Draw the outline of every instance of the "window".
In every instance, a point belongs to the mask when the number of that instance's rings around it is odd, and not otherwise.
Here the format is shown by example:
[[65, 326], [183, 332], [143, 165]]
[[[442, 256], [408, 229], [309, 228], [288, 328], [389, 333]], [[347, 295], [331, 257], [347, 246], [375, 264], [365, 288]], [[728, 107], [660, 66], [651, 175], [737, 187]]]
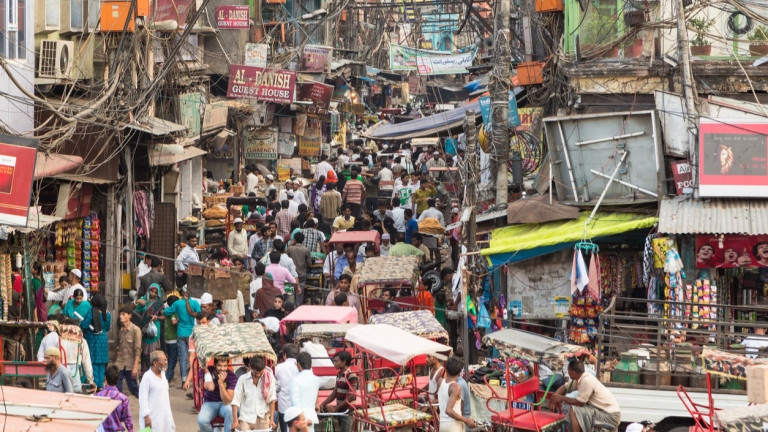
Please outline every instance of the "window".
[[26, 0], [0, 0], [0, 56], [9, 59], [26, 59], [27, 54], [26, 45], [26, 9], [25, 11]]

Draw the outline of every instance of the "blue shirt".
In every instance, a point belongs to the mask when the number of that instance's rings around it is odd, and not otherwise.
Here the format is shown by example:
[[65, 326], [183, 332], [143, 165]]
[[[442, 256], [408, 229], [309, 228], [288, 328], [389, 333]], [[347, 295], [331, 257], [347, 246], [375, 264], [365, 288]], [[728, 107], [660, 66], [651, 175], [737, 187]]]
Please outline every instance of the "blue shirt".
[[413, 217], [405, 224], [405, 242], [412, 245], [412, 238], [413, 234], [420, 232], [419, 231], [418, 223]]
[[[168, 316], [177, 315], [179, 320], [177, 327], [177, 337], [180, 338], [190, 337], [195, 325], [195, 320], [194, 316], [190, 316], [187, 311], [186, 302], [184, 299], [179, 299], [171, 306], [163, 310], [163, 315]], [[200, 304], [195, 300], [189, 299], [190, 306], [193, 312], [201, 312]]]
[[[346, 255], [341, 255], [336, 261], [335, 266], [334, 277], [337, 281], [341, 275], [344, 269], [348, 267], [349, 265]], [[363, 257], [359, 255], [356, 255], [356, 263], [360, 263], [364, 261]]]

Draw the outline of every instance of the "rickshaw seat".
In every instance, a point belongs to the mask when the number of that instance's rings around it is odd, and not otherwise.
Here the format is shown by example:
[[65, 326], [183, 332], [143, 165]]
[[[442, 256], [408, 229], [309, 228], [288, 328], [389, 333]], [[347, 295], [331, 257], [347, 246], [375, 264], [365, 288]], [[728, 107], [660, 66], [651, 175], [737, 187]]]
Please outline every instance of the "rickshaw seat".
[[565, 422], [565, 415], [550, 412], [540, 411], [529, 411], [524, 414], [517, 416], [512, 419], [515, 429], [518, 429], [530, 431], [554, 431], [560, 429]]
[[495, 422], [501, 421], [507, 423], [511, 421], [512, 416], [517, 417], [521, 415], [530, 412], [526, 409], [512, 408], [511, 410], [509, 409], [502, 411], [498, 414], [493, 414], [490, 419]]

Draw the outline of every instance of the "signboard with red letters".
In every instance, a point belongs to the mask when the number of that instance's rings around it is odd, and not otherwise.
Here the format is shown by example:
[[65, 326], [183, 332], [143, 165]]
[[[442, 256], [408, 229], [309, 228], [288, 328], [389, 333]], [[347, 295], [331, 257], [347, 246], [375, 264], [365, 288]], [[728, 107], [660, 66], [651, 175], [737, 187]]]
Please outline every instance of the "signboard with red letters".
[[315, 72], [322, 73], [329, 70], [333, 52], [333, 48], [324, 46], [310, 45], [305, 45], [302, 51], [301, 71], [306, 72]]
[[675, 184], [677, 195], [692, 194], [694, 185], [691, 167], [689, 161], [685, 160], [686, 161], [679, 161], [671, 162], [671, 167]]
[[20, 226], [26, 226], [27, 222], [31, 191], [35, 168], [36, 156], [39, 140], [5, 135], [0, 135], [0, 224], [4, 224]]
[[699, 141], [699, 191], [701, 196], [720, 197], [768, 197], [768, 119], [763, 120], [745, 119], [728, 119], [727, 123], [719, 119], [706, 119], [702, 118], [700, 122]]
[[231, 65], [227, 98], [253, 99], [266, 102], [289, 104], [294, 101], [296, 81], [296, 71], [237, 65]]
[[250, 29], [250, 7], [246, 5], [244, 6], [239, 6], [218, 6], [216, 9], [216, 23], [218, 29]]
[[300, 84], [300, 91], [297, 100], [306, 101], [310, 101], [314, 104], [306, 109], [307, 112], [321, 114], [327, 113], [331, 100], [334, 88], [333, 86], [315, 82], [316, 83], [304, 83]]
[[153, 9], [152, 21], [156, 23], [167, 21], [176, 21], [180, 27], [183, 27], [186, 23], [188, 13], [190, 8], [191, 0], [158, 0], [153, 3]]

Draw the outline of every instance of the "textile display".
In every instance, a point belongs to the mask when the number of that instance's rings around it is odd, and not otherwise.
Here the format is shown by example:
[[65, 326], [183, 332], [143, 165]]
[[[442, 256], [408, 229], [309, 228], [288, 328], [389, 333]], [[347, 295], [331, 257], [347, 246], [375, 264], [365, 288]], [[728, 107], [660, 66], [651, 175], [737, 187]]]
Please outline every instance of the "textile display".
[[449, 337], [448, 333], [437, 320], [431, 312], [427, 310], [418, 310], [395, 313], [372, 315], [369, 319], [369, 324], [387, 324], [401, 329], [407, 332], [427, 339], [448, 341]]
[[721, 431], [726, 432], [761, 431], [764, 429], [764, 425], [768, 422], [768, 404], [759, 404], [744, 407], [725, 409], [715, 411], [715, 417]]
[[260, 323], [228, 323], [215, 326], [195, 326], [193, 333], [197, 355], [200, 364], [206, 364], [208, 359], [219, 357], [250, 357], [256, 355], [264, 356], [268, 360], [276, 362], [277, 358], [268, 340]]
[[763, 365], [768, 364], [768, 359], [753, 359], [745, 356], [707, 348], [704, 348], [701, 355], [702, 359], [702, 370], [706, 372], [738, 379], [746, 380], [746, 369], [748, 366]]
[[[406, 406], [402, 404], [397, 403], [376, 407], [372, 407], [368, 408], [368, 415], [367, 420], [380, 426], [391, 426], [398, 427], [431, 421], [432, 417], [430, 414], [422, 412]], [[357, 416], [363, 418], [365, 414], [363, 410], [357, 410]]]

